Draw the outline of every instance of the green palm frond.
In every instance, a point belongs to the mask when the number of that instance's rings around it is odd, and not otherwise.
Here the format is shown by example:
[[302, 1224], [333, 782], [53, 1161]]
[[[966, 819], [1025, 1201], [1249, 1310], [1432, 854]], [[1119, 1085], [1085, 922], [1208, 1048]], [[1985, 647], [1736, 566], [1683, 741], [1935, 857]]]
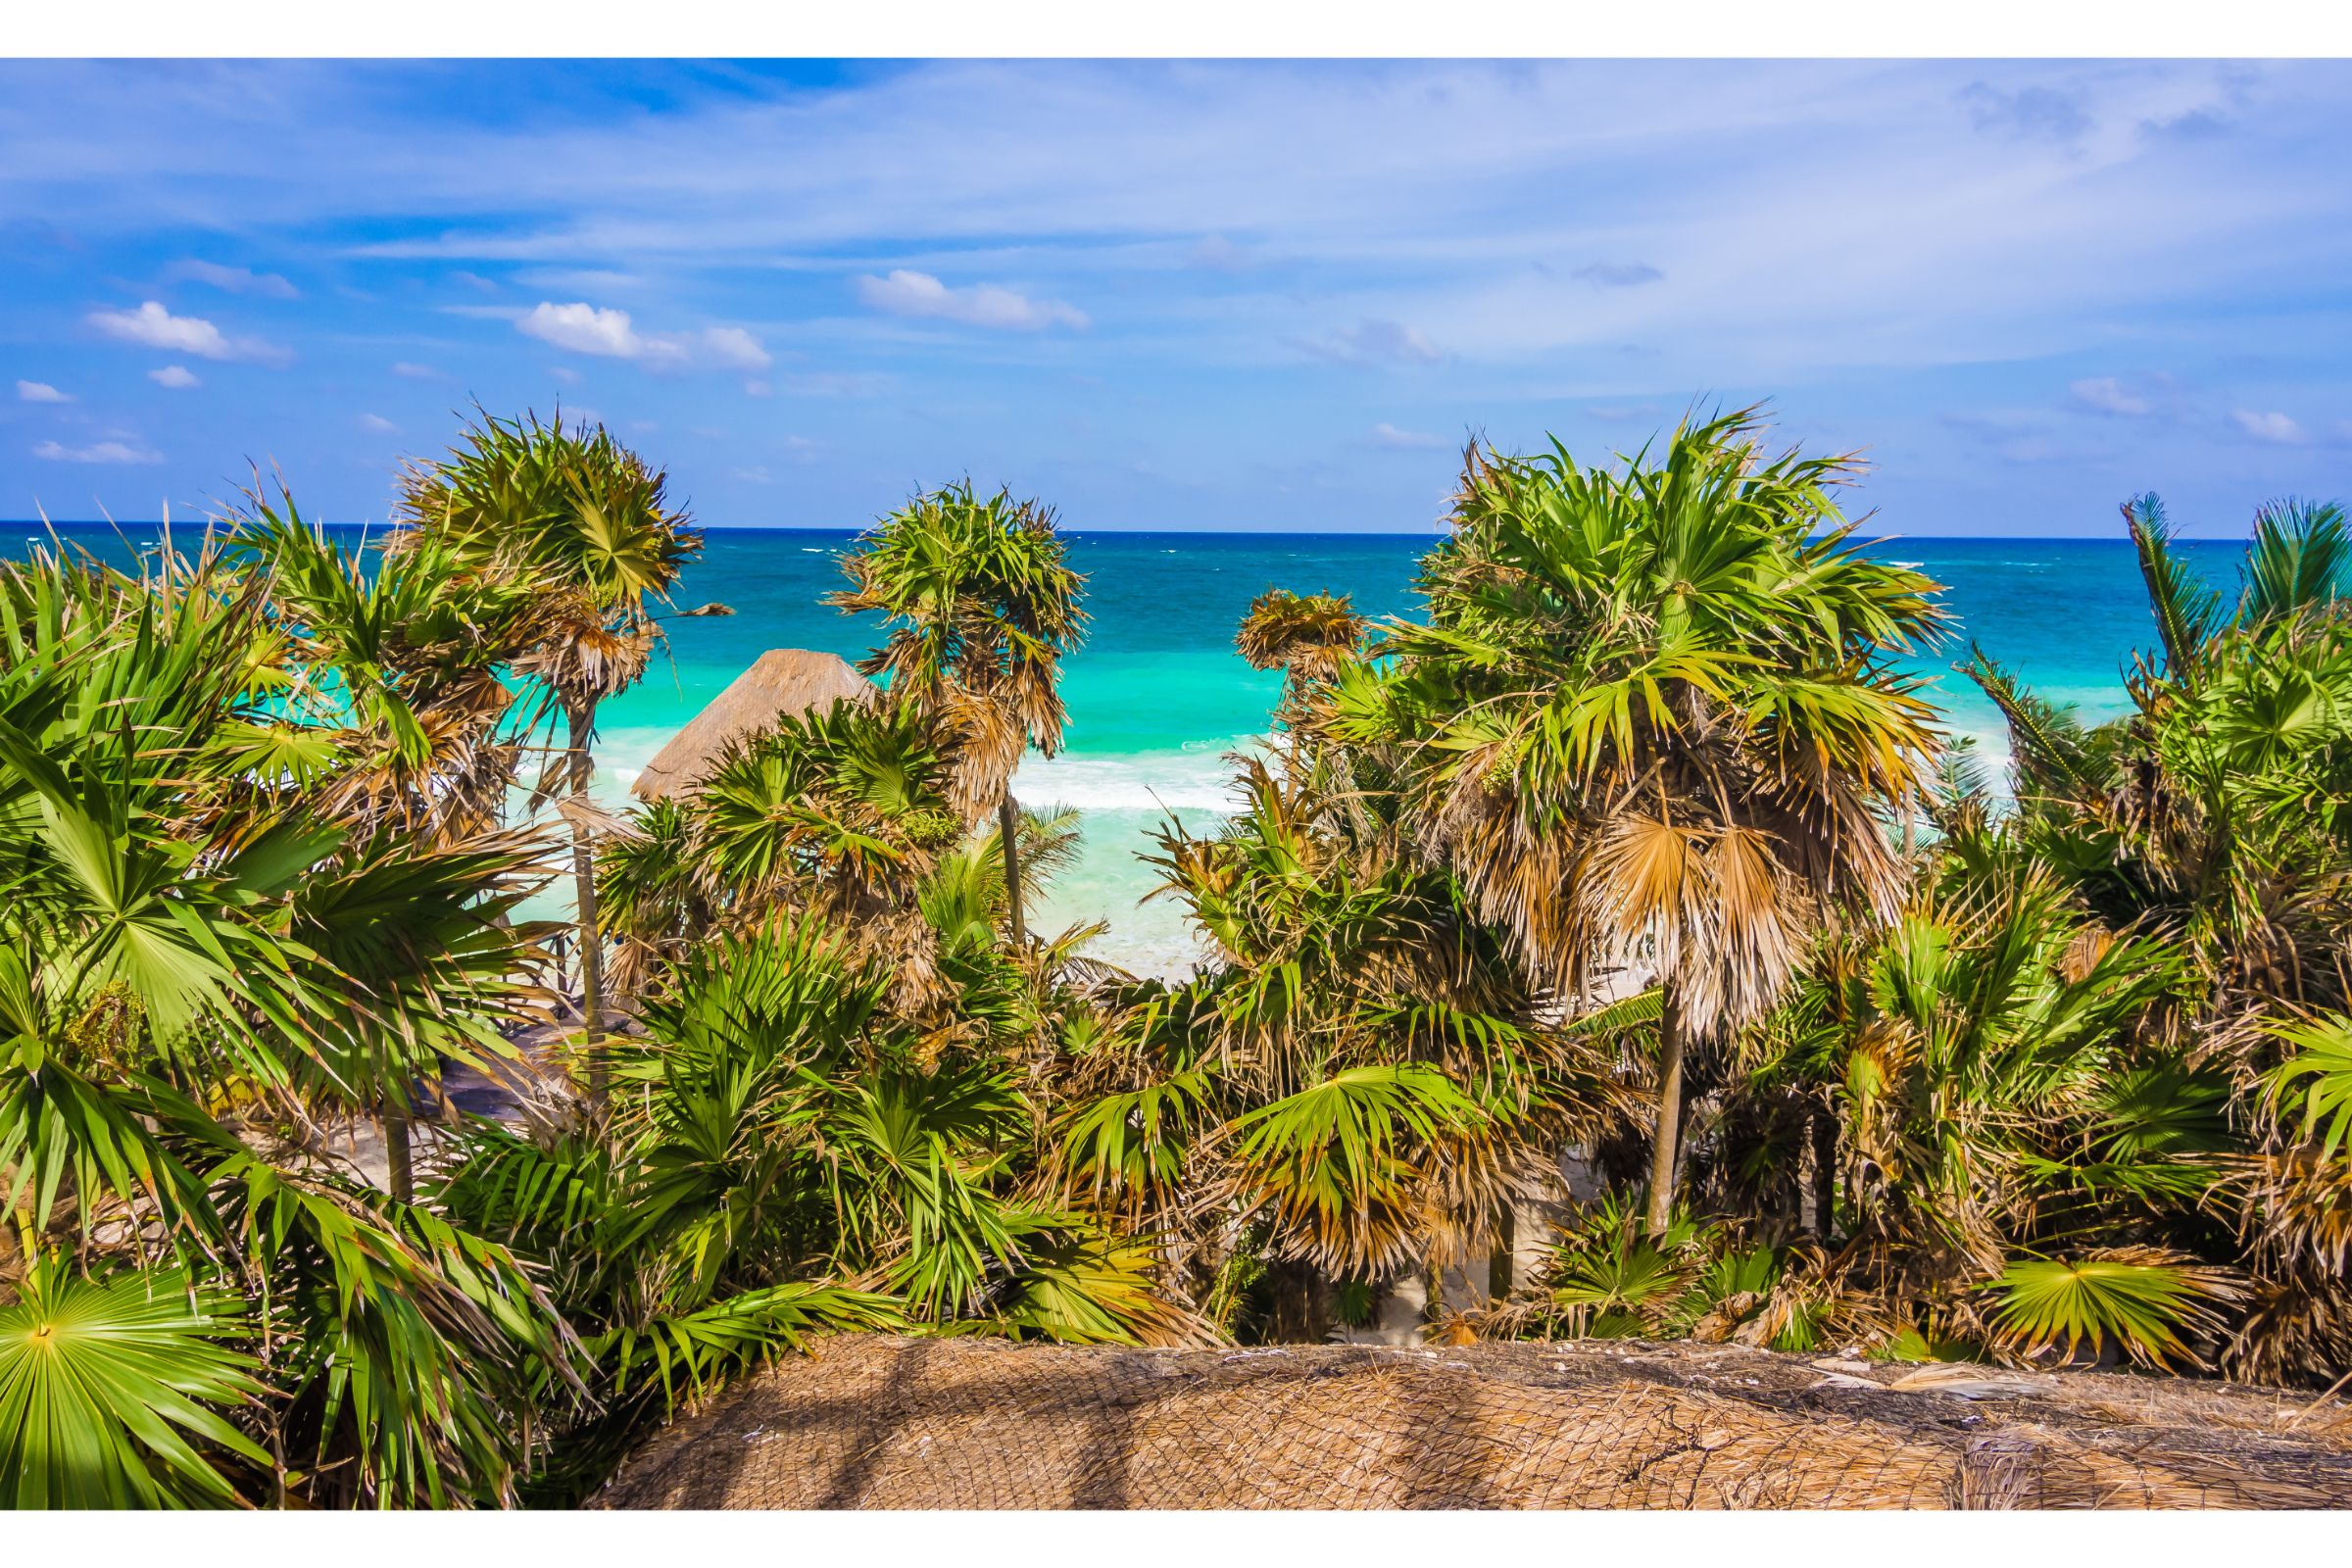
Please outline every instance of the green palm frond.
[[2195, 576], [2175, 549], [2173, 533], [2158, 497], [2148, 493], [2122, 504], [2122, 512], [2135, 550], [2171, 677], [2194, 685], [2210, 643], [2226, 618], [2219, 595]]
[[1995, 1315], [1999, 1344], [2028, 1356], [2060, 1347], [2071, 1359], [2085, 1342], [2095, 1353], [2111, 1339], [2135, 1360], [2159, 1368], [2174, 1358], [2197, 1360], [2182, 1336], [2209, 1331], [2218, 1324], [2217, 1306], [2239, 1298], [2242, 1293], [2230, 1271], [2196, 1264], [2180, 1254], [2149, 1249], [2123, 1249], [2075, 1259], [2021, 1259], [2011, 1262], [1989, 1288], [1997, 1304]]
[[2340, 1150], [2352, 1155], [2352, 1018], [2330, 1013], [2304, 1023], [2278, 1026], [2273, 1033], [2293, 1050], [2266, 1075], [2265, 1087], [2271, 1104], [2280, 1111], [2299, 1103], [2298, 1136], [2320, 1139], [2322, 1158], [2332, 1158]]
[[128, 1271], [94, 1279], [78, 1278], [61, 1258], [36, 1262], [14, 1304], [0, 1305], [0, 1508], [229, 1506], [241, 1501], [240, 1486], [221, 1470], [269, 1473], [271, 1459], [227, 1414], [264, 1396], [255, 1360], [227, 1345], [248, 1332], [233, 1299], [172, 1271]]
[[2241, 621], [2254, 625], [2289, 620], [2308, 612], [2328, 609], [2352, 593], [2352, 541], [2339, 507], [2287, 500], [2262, 508], [2256, 514], [2254, 539], [2246, 564]]
[[613, 1393], [626, 1394], [648, 1375], [662, 1390], [665, 1406], [673, 1408], [680, 1398], [696, 1396], [727, 1376], [783, 1351], [801, 1349], [813, 1335], [838, 1332], [895, 1332], [906, 1324], [894, 1298], [828, 1285], [794, 1282], [729, 1296], [692, 1311], [658, 1319], [644, 1326], [617, 1328], [583, 1342], [582, 1350], [602, 1367]]

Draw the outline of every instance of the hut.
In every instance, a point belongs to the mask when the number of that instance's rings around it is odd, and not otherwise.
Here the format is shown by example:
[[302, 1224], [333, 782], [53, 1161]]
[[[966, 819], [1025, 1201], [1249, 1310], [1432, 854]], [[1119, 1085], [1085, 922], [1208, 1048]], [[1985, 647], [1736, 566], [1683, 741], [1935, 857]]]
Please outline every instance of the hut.
[[827, 707], [838, 700], [872, 701], [878, 689], [836, 654], [781, 648], [764, 653], [664, 746], [638, 775], [630, 788], [640, 800], [651, 803], [691, 789], [729, 742], [772, 726], [778, 717]]

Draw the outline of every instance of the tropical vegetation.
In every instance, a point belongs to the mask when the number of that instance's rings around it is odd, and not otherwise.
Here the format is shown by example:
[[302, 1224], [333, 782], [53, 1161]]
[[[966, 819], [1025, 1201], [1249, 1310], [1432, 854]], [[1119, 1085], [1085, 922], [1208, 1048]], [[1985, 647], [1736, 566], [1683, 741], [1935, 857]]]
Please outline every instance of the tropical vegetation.
[[[720, 751], [683, 791], [617, 812], [589, 798], [599, 707], [649, 668], [673, 603], [701, 542], [656, 469], [600, 428], [486, 416], [403, 479], [396, 526], [374, 541], [315, 527], [281, 491], [122, 565], [51, 539], [0, 573], [0, 1502], [22, 1506], [498, 1506], [574, 1501], [680, 1402], [828, 1332], [875, 1330], [1120, 1346], [1296, 1340], [1340, 1333], [1678, 1339], [2049, 1366], [2106, 1361], [2316, 1388], [2352, 1360], [2352, 537], [2333, 507], [2262, 510], [2234, 592], [2190, 570], [2154, 496], [2123, 509], [2152, 612], [2124, 718], [2087, 726], [1952, 632], [1936, 584], [1860, 539], [1838, 510], [1851, 459], [1770, 452], [1753, 411], [1692, 419], [1610, 463], [1472, 446], [1413, 616], [1373, 622], [1343, 596], [1268, 586], [1236, 629], [1236, 653], [1283, 679], [1270, 741], [1234, 761], [1234, 809], [1210, 830], [1162, 829], [1152, 862], [1205, 956], [1181, 982], [1137, 979], [1088, 954], [1098, 928], [1033, 932], [1041, 892], [1075, 853], [1076, 814], [1013, 800], [1020, 760], [1062, 744], [1061, 666], [1083, 645], [1085, 584], [1048, 508], [959, 483], [914, 497], [857, 542], [835, 605], [876, 631], [870, 697], [784, 714]], [[1935, 708], [1932, 658], [1989, 696], [2012, 730], [2010, 776], [1988, 779]], [[525, 917], [531, 893], [568, 880], [571, 926]], [[458, 1110], [453, 1084], [506, 1084], [500, 1115]]]

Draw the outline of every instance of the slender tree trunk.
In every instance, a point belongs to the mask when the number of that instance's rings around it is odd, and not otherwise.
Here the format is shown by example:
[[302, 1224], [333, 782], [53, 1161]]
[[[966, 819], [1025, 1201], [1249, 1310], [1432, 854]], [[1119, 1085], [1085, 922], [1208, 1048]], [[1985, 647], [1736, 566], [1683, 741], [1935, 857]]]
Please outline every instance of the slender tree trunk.
[[1009, 931], [1012, 944], [1016, 950], [1025, 947], [1026, 939], [1021, 890], [1018, 844], [1018, 808], [1008, 790], [1000, 803], [999, 813], [1004, 874], [1006, 886]]
[[1812, 1134], [1815, 1173], [1813, 1223], [1816, 1233], [1826, 1243], [1830, 1237], [1835, 1220], [1838, 1180], [1837, 1152], [1838, 1129], [1834, 1115], [1827, 1106], [1815, 1106], [1812, 1112]]
[[394, 1200], [405, 1204], [415, 1201], [415, 1192], [410, 1116], [387, 1102], [382, 1108], [380, 1118], [387, 1158], [389, 1192]]
[[[591, 1097], [601, 1105], [607, 1094], [607, 1071], [601, 1051], [604, 999], [600, 922], [595, 879], [594, 851], [587, 822], [576, 818], [572, 821], [573, 851], [580, 971], [583, 1049], [588, 1056]], [[571, 800], [582, 806], [588, 805], [591, 762], [589, 740], [593, 730], [593, 705], [569, 712], [569, 743], [572, 754]]]
[[1515, 1208], [1507, 1199], [1500, 1204], [1496, 1219], [1496, 1242], [1490, 1255], [1489, 1274], [1490, 1296], [1496, 1299], [1507, 1298], [1513, 1287], [1515, 1241], [1516, 1243]]
[[1663, 1234], [1670, 1221], [1678, 1167], [1677, 1151], [1681, 1114], [1685, 1044], [1682, 1009], [1676, 987], [1670, 980], [1665, 987], [1660, 1024], [1660, 1072], [1657, 1102], [1657, 1122], [1645, 1221], [1649, 1235]]
[[1324, 1305], [1329, 1293], [1321, 1276], [1307, 1264], [1281, 1260], [1269, 1264], [1264, 1282], [1269, 1309], [1263, 1327], [1267, 1344], [1319, 1344], [1328, 1334], [1332, 1323]]

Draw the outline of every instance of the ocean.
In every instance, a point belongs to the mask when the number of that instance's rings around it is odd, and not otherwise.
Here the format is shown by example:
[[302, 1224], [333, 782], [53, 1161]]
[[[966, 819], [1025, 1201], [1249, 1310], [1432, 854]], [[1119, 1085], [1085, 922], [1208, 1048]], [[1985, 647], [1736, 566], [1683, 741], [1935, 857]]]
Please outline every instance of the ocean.
[[[1154, 826], [1172, 816], [1199, 831], [1227, 808], [1228, 755], [1264, 737], [1280, 676], [1251, 670], [1232, 651], [1232, 632], [1250, 599], [1268, 587], [1347, 593], [1373, 617], [1415, 613], [1414, 565], [1435, 536], [1102, 532], [1071, 535], [1071, 561], [1088, 578], [1089, 641], [1065, 662], [1066, 749], [1053, 760], [1032, 756], [1016, 774], [1015, 793], [1026, 806], [1073, 806], [1083, 814], [1082, 856], [1032, 918], [1042, 932], [1098, 919], [1109, 926], [1092, 952], [1140, 973], [1181, 974], [1197, 956], [1175, 905], [1151, 898], [1151, 870], [1140, 861]], [[1996, 782], [2007, 753], [2005, 731], [1989, 703], [1950, 667], [1973, 638], [2041, 694], [2098, 720], [2125, 709], [2123, 675], [2132, 652], [2152, 646], [2155, 635], [2128, 540], [1892, 539], [1873, 546], [1943, 582], [1958, 625], [1951, 643], [1913, 665], [1932, 680], [1951, 734], [1973, 736]], [[628, 783], [664, 742], [765, 649], [798, 647], [860, 657], [876, 639], [875, 623], [824, 608], [820, 597], [843, 584], [838, 560], [853, 532], [715, 528], [675, 595], [681, 607], [716, 600], [734, 608], [732, 617], [672, 621], [670, 647], [639, 687], [607, 705], [600, 722], [597, 794], [612, 806], [626, 805]], [[2212, 583], [2233, 590], [2242, 545], [2199, 540], [2182, 548]], [[111, 532], [74, 526], [68, 535], [110, 557], [126, 554]], [[569, 902], [551, 889], [549, 914]]]

